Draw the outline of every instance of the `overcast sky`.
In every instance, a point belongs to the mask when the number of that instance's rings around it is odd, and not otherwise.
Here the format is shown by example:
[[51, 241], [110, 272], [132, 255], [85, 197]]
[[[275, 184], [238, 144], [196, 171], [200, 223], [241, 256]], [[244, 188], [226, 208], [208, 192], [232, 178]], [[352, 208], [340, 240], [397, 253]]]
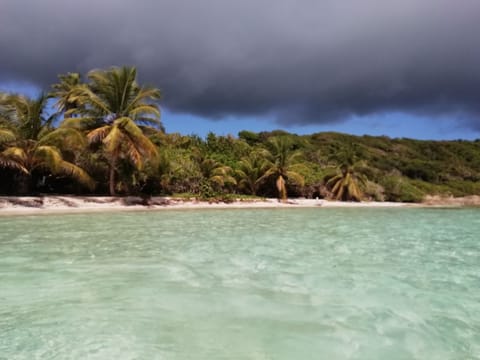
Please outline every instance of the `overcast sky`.
[[223, 133], [249, 128], [255, 131], [280, 128], [303, 133], [324, 130], [430, 138], [480, 137], [480, 1], [476, 0], [295, 0], [134, 0], [41, 0], [0, 0], [0, 87], [4, 89], [22, 89], [28, 84], [42, 88], [56, 81], [57, 74], [126, 64], [138, 66], [140, 81], [160, 87], [163, 92], [164, 121], [169, 131], [198, 132], [213, 131]]

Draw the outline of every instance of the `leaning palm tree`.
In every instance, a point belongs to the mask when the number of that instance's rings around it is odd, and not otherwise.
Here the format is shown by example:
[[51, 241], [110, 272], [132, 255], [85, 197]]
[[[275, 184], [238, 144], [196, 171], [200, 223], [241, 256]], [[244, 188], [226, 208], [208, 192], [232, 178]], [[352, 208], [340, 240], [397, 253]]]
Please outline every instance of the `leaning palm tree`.
[[[111, 195], [115, 195], [117, 166], [120, 160], [127, 160], [134, 164], [137, 170], [141, 170], [146, 160], [154, 160], [157, 156], [157, 148], [144, 133], [142, 126], [161, 126], [159, 107], [154, 101], [160, 99], [160, 91], [152, 87], [141, 87], [136, 80], [136, 69], [132, 67], [114, 67], [108, 70], [95, 70], [88, 73], [89, 83], [77, 85], [68, 97], [68, 102], [76, 104], [76, 108], [70, 110], [65, 114], [71, 117], [66, 118], [62, 126], [75, 128], [87, 131], [87, 137], [90, 143], [101, 143], [107, 160], [109, 164], [109, 190]], [[57, 105], [59, 110], [62, 108]]]
[[94, 183], [88, 174], [81, 168], [74, 164], [63, 159], [62, 153], [57, 147], [44, 144], [34, 140], [23, 140], [14, 145], [9, 147], [2, 152], [1, 156], [16, 164], [16, 166], [11, 166], [21, 170], [31, 178], [31, 174], [35, 171], [46, 171], [54, 175], [63, 175], [72, 177], [89, 189], [93, 189]]
[[262, 177], [264, 176], [267, 171], [269, 167], [269, 163], [267, 159], [269, 153], [263, 149], [258, 151], [255, 151], [241, 159], [238, 164], [239, 168], [235, 172], [238, 179], [239, 179], [238, 184], [241, 190], [245, 190], [252, 195], [257, 195], [258, 189], [262, 181]]
[[261, 181], [272, 176], [276, 177], [276, 187], [279, 195], [279, 199], [283, 202], [287, 202], [287, 189], [286, 184], [287, 180], [291, 181], [301, 186], [304, 185], [304, 177], [293, 169], [300, 166], [299, 160], [301, 153], [293, 150], [293, 145], [289, 138], [285, 136], [276, 136], [268, 140], [270, 146], [269, 163], [269, 168], [261, 178]]

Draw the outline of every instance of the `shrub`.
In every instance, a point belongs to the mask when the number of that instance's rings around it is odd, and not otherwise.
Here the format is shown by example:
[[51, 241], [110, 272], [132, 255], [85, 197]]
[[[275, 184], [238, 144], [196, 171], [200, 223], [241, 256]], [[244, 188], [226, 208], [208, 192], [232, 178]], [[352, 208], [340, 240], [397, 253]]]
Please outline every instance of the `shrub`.
[[425, 194], [420, 190], [414, 186], [406, 179], [402, 177], [394, 176], [387, 176], [382, 183], [385, 190], [385, 200], [389, 201], [412, 202], [421, 202]]

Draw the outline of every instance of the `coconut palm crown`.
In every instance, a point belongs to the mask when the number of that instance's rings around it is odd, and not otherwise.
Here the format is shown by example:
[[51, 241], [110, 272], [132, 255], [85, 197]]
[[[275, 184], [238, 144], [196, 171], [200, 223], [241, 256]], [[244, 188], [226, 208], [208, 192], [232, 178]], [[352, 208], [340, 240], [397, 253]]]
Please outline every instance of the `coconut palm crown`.
[[239, 168], [235, 172], [235, 173], [239, 180], [238, 183], [239, 187], [248, 191], [252, 195], [257, 195], [258, 189], [263, 179], [262, 178], [269, 168], [270, 163], [266, 159], [268, 156], [268, 151], [264, 149], [260, 150], [254, 151], [249, 154], [250, 155], [244, 157], [240, 160], [238, 164]]
[[[8, 95], [2, 94], [0, 98], [0, 112], [1, 116], [0, 131], [0, 145], [5, 148], [0, 154], [0, 167], [16, 169], [23, 173], [26, 177], [31, 178], [33, 172], [38, 170], [50, 172], [55, 175], [64, 175], [72, 177], [87, 187], [93, 190], [94, 182], [82, 168], [64, 159], [61, 150], [53, 141], [65, 142], [67, 138], [63, 137], [64, 133], [60, 129], [54, 130], [53, 123], [55, 115], [46, 116], [47, 95], [41, 94], [38, 98], [34, 99], [18, 95]], [[16, 132], [9, 129], [14, 128]]]
[[47, 133], [53, 130], [53, 124], [56, 118], [55, 114], [51, 115], [46, 112], [48, 98], [46, 94], [42, 93], [36, 98], [30, 98], [22, 95], [12, 94], [3, 94], [0, 97], [0, 125], [4, 128], [16, 129], [18, 136], [24, 139], [38, 140]]
[[52, 86], [52, 90], [49, 94], [49, 97], [56, 99], [55, 107], [60, 115], [63, 113], [66, 117], [70, 117], [71, 113], [81, 106], [76, 100], [75, 94], [77, 90], [78, 86], [82, 84], [82, 79], [80, 73], [68, 73], [66, 74], [62, 74], [58, 76], [59, 82], [53, 85]]
[[295, 167], [299, 165], [300, 152], [293, 150], [293, 145], [289, 138], [285, 136], [277, 136], [269, 139], [270, 150], [269, 159], [269, 168], [261, 178], [262, 181], [272, 176], [276, 177], [276, 186], [279, 194], [279, 198], [282, 202], [286, 202], [288, 197], [286, 183], [289, 180], [301, 186], [304, 186], [304, 179], [302, 175], [295, 171], [294, 172]]
[[363, 197], [363, 193], [360, 187], [366, 183], [366, 178], [362, 171], [365, 167], [365, 163], [357, 160], [356, 147], [353, 145], [344, 149], [337, 154], [336, 159], [339, 163], [337, 174], [330, 178], [326, 183], [327, 187], [329, 187], [336, 200], [349, 201], [347, 200], [361, 201]]

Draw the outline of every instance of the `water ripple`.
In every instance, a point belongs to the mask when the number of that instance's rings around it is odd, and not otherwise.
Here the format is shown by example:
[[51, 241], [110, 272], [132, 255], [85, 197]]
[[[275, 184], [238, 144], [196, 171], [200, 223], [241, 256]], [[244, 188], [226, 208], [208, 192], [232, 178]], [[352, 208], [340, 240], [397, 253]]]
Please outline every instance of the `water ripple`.
[[383, 209], [320, 209], [305, 209], [181, 211], [63, 216], [0, 217], [0, 359], [320, 359], [480, 359], [480, 275], [479, 210]]

